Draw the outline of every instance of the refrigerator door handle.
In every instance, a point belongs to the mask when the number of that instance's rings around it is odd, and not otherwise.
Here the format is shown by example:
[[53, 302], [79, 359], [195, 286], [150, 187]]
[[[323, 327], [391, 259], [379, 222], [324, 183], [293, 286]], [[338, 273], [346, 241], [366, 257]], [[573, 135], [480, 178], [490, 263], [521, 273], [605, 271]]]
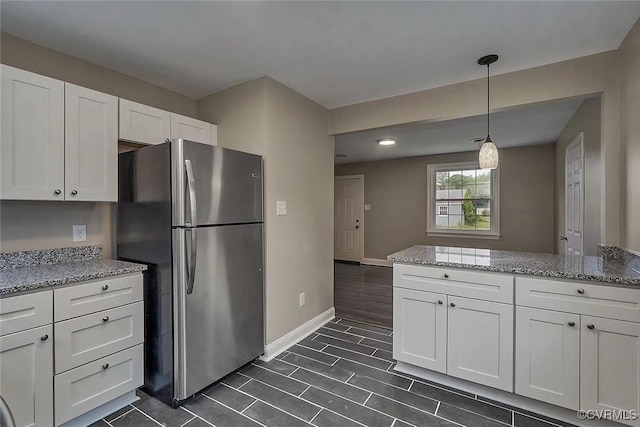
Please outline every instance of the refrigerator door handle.
[[188, 191], [190, 206], [190, 224], [185, 224], [193, 227], [197, 227], [197, 213], [196, 194], [194, 174], [191, 160], [188, 159], [184, 161], [185, 163], [185, 168], [187, 179], [187, 183]]
[[197, 234], [196, 236], [197, 229], [195, 228], [185, 229], [189, 233], [190, 239], [190, 249], [188, 258], [187, 281], [187, 288], [186, 290], [187, 294], [191, 294], [194, 288], [197, 256]]

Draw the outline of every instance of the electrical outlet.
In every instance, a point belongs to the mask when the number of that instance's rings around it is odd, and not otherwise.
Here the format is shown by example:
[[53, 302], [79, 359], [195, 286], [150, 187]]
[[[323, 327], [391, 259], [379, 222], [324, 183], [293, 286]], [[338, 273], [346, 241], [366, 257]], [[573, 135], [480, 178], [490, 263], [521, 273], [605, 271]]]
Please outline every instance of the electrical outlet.
[[287, 202], [285, 201], [277, 201], [277, 216], [286, 216], [287, 214]]
[[86, 225], [73, 225], [73, 241], [76, 242], [82, 242], [86, 241]]
[[306, 301], [305, 302], [306, 297], [305, 292], [303, 292], [299, 294], [299, 306], [301, 307], [305, 305]]

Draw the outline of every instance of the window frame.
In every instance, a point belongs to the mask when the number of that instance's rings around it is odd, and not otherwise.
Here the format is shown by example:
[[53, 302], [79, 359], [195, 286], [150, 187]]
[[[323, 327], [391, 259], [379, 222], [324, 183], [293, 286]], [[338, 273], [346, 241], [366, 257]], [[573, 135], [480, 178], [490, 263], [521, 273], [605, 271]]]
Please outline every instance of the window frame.
[[480, 169], [479, 164], [476, 160], [472, 162], [463, 162], [431, 164], [427, 164], [427, 228], [426, 232], [427, 236], [438, 237], [452, 237], [496, 240], [501, 238], [500, 229], [500, 168], [491, 170], [491, 186], [492, 196], [490, 201], [491, 219], [491, 229], [487, 231], [443, 229], [436, 229], [436, 197], [435, 178], [437, 172], [448, 171], [460, 171], [476, 169]]

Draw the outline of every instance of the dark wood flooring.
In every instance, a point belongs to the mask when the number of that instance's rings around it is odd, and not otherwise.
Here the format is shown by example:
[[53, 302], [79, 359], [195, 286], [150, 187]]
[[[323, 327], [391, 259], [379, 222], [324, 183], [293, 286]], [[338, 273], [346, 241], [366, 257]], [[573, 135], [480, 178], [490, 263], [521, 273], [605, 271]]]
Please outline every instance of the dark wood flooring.
[[334, 304], [337, 317], [349, 319], [380, 325], [391, 328], [393, 324], [392, 320], [393, 308], [393, 269], [389, 267], [383, 267], [335, 262], [334, 295]]

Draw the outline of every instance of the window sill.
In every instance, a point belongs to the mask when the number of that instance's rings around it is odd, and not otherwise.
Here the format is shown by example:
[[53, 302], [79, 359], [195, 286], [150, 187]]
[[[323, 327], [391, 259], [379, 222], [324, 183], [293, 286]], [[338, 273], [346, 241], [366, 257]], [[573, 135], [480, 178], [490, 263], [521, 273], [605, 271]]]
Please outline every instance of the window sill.
[[440, 231], [433, 231], [427, 230], [426, 232], [427, 236], [432, 237], [458, 238], [479, 239], [494, 240], [498, 240], [502, 237], [500, 233], [489, 232], [483, 233], [474, 232], [470, 232]]

